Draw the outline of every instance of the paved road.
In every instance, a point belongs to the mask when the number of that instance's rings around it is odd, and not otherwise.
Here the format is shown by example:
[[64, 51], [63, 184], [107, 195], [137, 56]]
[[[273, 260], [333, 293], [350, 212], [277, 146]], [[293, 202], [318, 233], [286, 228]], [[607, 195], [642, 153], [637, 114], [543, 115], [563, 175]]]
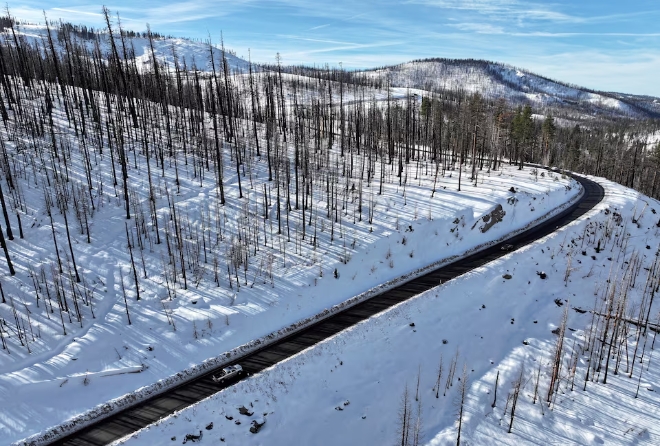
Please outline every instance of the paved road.
[[[595, 182], [576, 176], [585, 189], [584, 197], [571, 207], [543, 224], [530, 229], [507, 241], [426, 274], [396, 287], [251, 354], [238, 361], [249, 374], [257, 373], [335, 334], [420, 293], [481, 266], [508, 253], [502, 249], [502, 244], [511, 245], [516, 249], [535, 241], [582, 216], [602, 200], [604, 196], [604, 189]], [[81, 446], [92, 446], [105, 445], [134, 432], [176, 411], [189, 406], [225, 388], [212, 381], [213, 371], [109, 417], [51, 444], [54, 445]]]

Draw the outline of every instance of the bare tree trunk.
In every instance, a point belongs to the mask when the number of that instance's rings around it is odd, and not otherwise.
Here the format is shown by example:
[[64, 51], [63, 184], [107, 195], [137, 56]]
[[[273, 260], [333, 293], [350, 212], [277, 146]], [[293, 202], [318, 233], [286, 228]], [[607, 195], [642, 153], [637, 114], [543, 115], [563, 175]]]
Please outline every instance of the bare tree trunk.
[[461, 435], [463, 418], [465, 408], [465, 404], [467, 393], [469, 389], [468, 380], [467, 365], [464, 365], [461, 379], [459, 387], [459, 399], [458, 422], [457, 437], [456, 446], [460, 446]]

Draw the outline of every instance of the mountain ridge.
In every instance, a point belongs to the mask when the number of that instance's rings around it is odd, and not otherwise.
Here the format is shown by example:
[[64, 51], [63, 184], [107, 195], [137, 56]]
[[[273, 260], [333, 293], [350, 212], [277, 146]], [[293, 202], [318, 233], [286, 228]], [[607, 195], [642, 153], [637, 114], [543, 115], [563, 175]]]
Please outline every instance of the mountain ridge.
[[[503, 63], [478, 59], [424, 58], [393, 65], [350, 71], [351, 77], [389, 85], [393, 87], [418, 89], [433, 92], [460, 90], [480, 94], [491, 100], [502, 98], [515, 104], [529, 104], [542, 109], [547, 114], [567, 117], [577, 121], [587, 121], [593, 117], [613, 119], [660, 119], [660, 98], [619, 92], [604, 92], [553, 79], [527, 70]], [[178, 37], [167, 37], [154, 32], [154, 54], [159, 63], [168, 70], [174, 70], [176, 65], [208, 73], [213, 69], [210, 60], [210, 46], [214, 47], [215, 70], [222, 71], [222, 49], [204, 42]], [[126, 42], [130, 42], [128, 54], [133, 54], [140, 69], [153, 71], [153, 59], [148, 38], [143, 34], [124, 30]], [[32, 44], [47, 47], [47, 30], [45, 25], [14, 22], [18, 38], [25, 39]], [[97, 38], [103, 55], [109, 53], [108, 33], [96, 31], [84, 38], [74, 31], [69, 34], [74, 43], [83, 45], [91, 50]], [[234, 74], [246, 73], [251, 63], [225, 48], [224, 54], [230, 71]], [[57, 51], [64, 52], [65, 48], [59, 35], [62, 29], [74, 29], [71, 24], [64, 23], [50, 28]], [[12, 37], [6, 26], [0, 37], [10, 41]], [[269, 65], [252, 63], [254, 69], [268, 69]], [[283, 66], [282, 70], [291, 72], [303, 67]], [[304, 66], [304, 72], [313, 73], [318, 69]], [[119, 44], [122, 38], [116, 33], [115, 39]]]
[[548, 78], [525, 69], [502, 63], [477, 59], [457, 59], [431, 58], [414, 60], [406, 63], [361, 71], [368, 77], [379, 77], [390, 82], [393, 87], [419, 88], [430, 91], [460, 89], [473, 93], [477, 92], [491, 99], [503, 97], [515, 103], [528, 103], [547, 108], [565, 108], [618, 118], [660, 118], [660, 100], [654, 97], [615, 92], [603, 92]]

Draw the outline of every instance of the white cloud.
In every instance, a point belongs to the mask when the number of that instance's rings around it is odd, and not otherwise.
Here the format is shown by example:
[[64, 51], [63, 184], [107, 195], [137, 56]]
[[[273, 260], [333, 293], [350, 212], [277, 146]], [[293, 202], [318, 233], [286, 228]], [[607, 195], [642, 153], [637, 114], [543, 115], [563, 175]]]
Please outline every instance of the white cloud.
[[519, 5], [521, 3], [517, 0], [408, 0], [407, 3], [416, 3], [439, 7], [446, 9], [479, 10], [477, 11], [495, 11], [510, 10]]
[[456, 10], [473, 11], [494, 18], [515, 21], [559, 22], [572, 23], [579, 23], [585, 19], [579, 17], [570, 15], [556, 10], [550, 9], [548, 4], [516, 0], [408, 0], [407, 3], [416, 4], [421, 4], [451, 10]]
[[103, 14], [99, 12], [93, 12], [77, 9], [73, 9], [59, 8], [55, 7], [50, 10], [56, 13], [61, 13], [79, 15], [87, 15], [92, 16], [103, 19]]
[[[158, 25], [193, 21], [225, 16], [237, 11], [254, 0], [189, 0], [162, 4], [155, 6], [128, 6], [124, 4], [106, 5], [114, 19], [118, 13], [122, 22], [139, 23], [141, 28], [147, 24]], [[80, 6], [43, 8], [26, 5], [10, 9], [11, 14], [16, 17], [34, 23], [43, 23], [43, 11], [45, 11], [49, 20], [61, 20], [75, 23], [94, 24], [99, 27], [104, 25], [101, 4]]]
[[315, 30], [327, 27], [331, 25], [331, 23], [327, 23], [322, 25], [321, 25], [310, 28], [309, 27], [309, 31]]
[[493, 25], [485, 23], [458, 23], [447, 25], [461, 31], [470, 32], [474, 32], [480, 34], [505, 34], [504, 28], [500, 26]]
[[132, 7], [118, 6], [113, 9], [109, 7], [112, 12], [117, 11], [123, 21], [125, 16], [134, 20], [139, 20], [152, 25], [166, 24], [199, 20], [229, 15], [238, 9], [244, 4], [249, 2], [249, 0], [216, 1], [208, 0], [193, 0], [166, 4], [161, 6], [142, 8], [144, 7]]

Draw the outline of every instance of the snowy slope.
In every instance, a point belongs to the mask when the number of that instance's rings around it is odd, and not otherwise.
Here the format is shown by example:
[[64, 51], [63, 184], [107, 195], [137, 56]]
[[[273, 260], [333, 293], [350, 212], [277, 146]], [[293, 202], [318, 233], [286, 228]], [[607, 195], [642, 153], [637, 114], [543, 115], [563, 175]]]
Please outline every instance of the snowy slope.
[[[238, 178], [234, 170], [225, 172], [224, 182], [227, 205], [219, 206], [217, 182], [210, 173], [199, 174], [191, 157], [178, 151], [152, 178], [161, 244], [156, 244], [155, 228], [149, 224], [149, 190], [147, 161], [139, 138], [128, 145], [131, 161], [127, 168], [132, 200], [130, 220], [126, 220], [121, 185], [114, 187], [112, 159], [108, 150], [87, 152], [67, 120], [65, 107], [56, 99], [53, 114], [56, 138], [67, 138], [66, 166], [57, 163], [53, 151], [40, 152], [41, 144], [27, 144], [24, 139], [4, 137], [7, 153], [18, 172], [15, 188], [5, 192], [10, 207], [21, 214], [24, 237], [7, 242], [17, 273], [10, 277], [3, 262], [0, 279], [7, 304], [0, 304], [4, 347], [0, 352], [0, 401], [17, 401], [0, 416], [0, 432], [7, 441], [15, 441], [49, 428], [115, 398], [132, 398], [136, 389], [175, 383], [206, 360], [221, 361], [218, 356], [318, 313], [378, 285], [521, 228], [578, 194], [576, 183], [553, 174], [534, 176], [530, 170], [481, 171], [473, 184], [464, 171], [461, 193], [457, 193], [458, 171], [448, 170], [434, 179], [435, 165], [426, 160], [407, 164], [403, 186], [388, 165], [376, 165], [370, 181], [364, 183], [361, 209], [357, 190], [361, 187], [340, 176], [338, 186], [345, 204], [339, 215], [326, 215], [327, 199], [322, 183], [315, 185], [309, 214], [315, 218], [302, 239], [302, 209], [291, 209], [278, 231], [275, 183], [269, 182], [266, 156], [247, 159], [242, 177], [244, 199], [238, 199]], [[45, 189], [55, 204], [54, 190], [43, 187], [56, 175], [66, 175], [67, 193], [72, 194], [68, 223], [81, 283], [74, 281], [62, 209], [52, 208], [52, 225], [45, 207]], [[178, 266], [183, 260], [169, 258], [168, 249], [176, 238], [171, 206], [175, 208], [183, 227], [179, 230], [189, 261], [186, 290]], [[232, 253], [245, 248], [238, 242], [248, 232], [251, 239], [249, 260], [229, 274]], [[479, 232], [481, 218], [499, 206], [506, 211], [504, 220], [485, 233]], [[25, 98], [23, 107], [42, 107], [38, 98]], [[263, 219], [263, 188], [268, 189], [267, 219]], [[57, 272], [56, 240], [63, 265], [62, 274]], [[283, 146], [281, 156], [293, 157], [293, 147]], [[232, 166], [230, 147], [226, 147], [224, 165]], [[88, 223], [82, 220], [82, 203], [95, 208], [87, 209]], [[25, 337], [18, 336], [16, 327], [24, 327]], [[58, 311], [64, 301], [70, 311]], [[338, 147], [332, 155], [339, 163]], [[131, 262], [130, 241], [135, 259]]]
[[[460, 90], [472, 93], [478, 92], [491, 99], [504, 98], [513, 102], [530, 102], [537, 107], [554, 107], [573, 111], [583, 118], [590, 114], [617, 117], [643, 118], [660, 116], [660, 99], [646, 96], [639, 96], [622, 93], [595, 92], [549, 79], [505, 64], [475, 60], [430, 59], [421, 61], [415, 61], [364, 72], [365, 76], [388, 79], [393, 87], [417, 89], [424, 92], [440, 90]], [[159, 62], [169, 69], [175, 69], [175, 53], [181, 68], [185, 62], [188, 68], [195, 66], [198, 70], [210, 72], [212, 68], [208, 43], [180, 38], [159, 38], [154, 40], [154, 51]], [[153, 62], [148, 39], [141, 37], [126, 38], [127, 50], [134, 51], [138, 67], [151, 71]], [[47, 47], [47, 34], [45, 26], [22, 24], [16, 27], [18, 36], [33, 44]], [[232, 73], [247, 73], [249, 62], [234, 55], [231, 51], [226, 51], [226, 58]], [[98, 34], [103, 54], [109, 54], [110, 46], [107, 34]], [[64, 53], [64, 46], [57, 38], [57, 27], [51, 27], [54, 45]], [[94, 41], [81, 39], [73, 35], [74, 41], [92, 50]], [[215, 49], [216, 69], [221, 67], [221, 54], [217, 44]], [[11, 40], [10, 32], [5, 29], [0, 38]], [[115, 35], [117, 45], [121, 52], [121, 40]]]
[[[52, 226], [44, 208], [43, 175], [54, 163], [23, 140], [8, 137], [2, 129], [10, 159], [19, 170], [18, 188], [8, 199], [12, 209], [20, 200], [25, 238], [8, 243], [18, 274], [10, 278], [3, 269], [0, 278], [8, 303], [0, 305], [0, 317], [4, 319], [7, 347], [0, 352], [0, 400], [17, 402], [2, 411], [0, 428], [4, 441], [15, 441], [48, 428], [115, 398], [131, 399], [138, 388], [153, 390], [198, 370], [203, 361], [220, 362], [218, 356], [320, 312], [387, 281], [415, 272], [421, 267], [461, 253], [529, 224], [540, 216], [577, 195], [575, 183], [555, 175], [532, 176], [530, 171], [481, 172], [475, 185], [470, 184], [468, 171], [463, 174], [463, 192], [457, 193], [456, 170], [438, 179], [436, 195], [430, 199], [434, 167], [430, 162], [410, 163], [404, 187], [386, 166], [382, 196], [378, 194], [378, 180], [365, 185], [360, 208], [355, 184], [337, 184], [345, 199], [340, 216], [325, 216], [328, 202], [320, 186], [314, 193], [314, 245], [309, 232], [303, 241], [300, 210], [290, 210], [291, 227], [278, 232], [273, 183], [268, 181], [266, 157], [249, 159], [242, 174], [244, 199], [238, 199], [238, 178], [235, 172], [225, 172], [227, 207], [218, 206], [218, 191], [211, 173], [198, 174], [188, 154], [178, 153], [155, 180], [156, 212], [161, 223], [160, 232], [174, 238], [169, 197], [186, 225], [182, 232], [186, 249], [197, 260], [185, 291], [179, 281], [173, 286], [177, 261], [169, 262], [166, 243], [154, 244], [154, 230], [142, 231], [135, 217], [126, 231], [121, 192], [113, 185], [113, 168], [108, 151], [93, 151], [93, 160], [85, 160], [83, 150], [65, 117], [61, 102], [55, 106], [56, 134], [67, 140], [67, 176], [73, 193], [88, 193], [96, 207], [90, 218], [91, 243], [87, 241], [82, 221], [77, 221], [70, 210], [71, 237], [83, 284], [76, 286], [64, 267], [62, 293], [83, 302], [81, 318], [53, 313], [55, 270], [54, 237], [60, 241], [60, 251], [65, 253], [65, 222], [57, 209]], [[133, 202], [132, 214], [148, 218], [149, 197], [145, 156], [137, 139], [128, 149], [132, 158], [128, 173]], [[209, 70], [207, 45], [180, 39], [163, 39], [156, 42], [158, 58], [173, 67], [172, 45], [180, 61]], [[254, 254], [244, 272], [232, 276], [228, 260], [246, 231], [255, 234]], [[499, 205], [507, 212], [504, 220], [485, 234], [479, 231], [479, 221]], [[151, 62], [147, 39], [129, 39], [143, 68], [148, 69]], [[45, 28], [21, 24], [20, 36], [43, 47]], [[136, 289], [127, 245], [132, 239], [140, 283]], [[11, 328], [12, 323], [29, 327], [30, 336], [21, 340]], [[245, 61], [229, 57], [234, 71], [246, 71]], [[409, 92], [403, 87], [394, 87], [394, 97], [403, 97]], [[26, 107], [41, 108], [39, 100], [26, 99]], [[303, 104], [314, 98], [314, 92], [302, 92]], [[387, 92], [373, 90], [374, 100], [386, 98]], [[226, 147], [224, 164], [232, 165], [230, 148]], [[92, 190], [86, 190], [88, 168], [94, 184]], [[270, 206], [263, 203], [264, 186], [268, 189]], [[283, 156], [292, 159], [292, 148], [285, 146]], [[450, 82], [466, 81], [455, 72]], [[146, 245], [138, 252], [134, 237]], [[381, 178], [378, 164], [372, 178]], [[42, 161], [35, 169], [30, 159]], [[269, 219], [261, 218], [264, 205]], [[371, 100], [346, 96], [345, 100]]]
[[[603, 384], [604, 369], [589, 378], [584, 389], [589, 353], [585, 340], [593, 316], [588, 310], [600, 305], [608, 294], [608, 283], [623, 282], [628, 264], [639, 261], [641, 275], [627, 297], [633, 309], [639, 302], [657, 250], [659, 203], [618, 185], [599, 179], [606, 188], [606, 200], [585, 217], [536, 243], [404, 303], [205, 400], [139, 432], [121, 444], [136, 446], [184, 440], [187, 434], [204, 434], [199, 444], [274, 445], [309, 444], [401, 444], [400, 433], [403, 394], [407, 387], [413, 434], [419, 419], [419, 444], [438, 445], [456, 444], [458, 400], [464, 364], [468, 380], [460, 444], [496, 445], [577, 444], [660, 444], [660, 432], [657, 421], [660, 416], [660, 362], [652, 348], [656, 334], [641, 335], [639, 349], [634, 350], [638, 331], [633, 325], [616, 374], [613, 359], [607, 384]], [[550, 406], [546, 403], [553, 350], [558, 339], [555, 333], [566, 310], [568, 317], [560, 387]], [[507, 433], [511, 419], [513, 382], [521, 375], [522, 384], [511, 433]], [[248, 431], [254, 421], [264, 423], [257, 435]], [[453, 358], [457, 358], [454, 378], [447, 384]], [[439, 365], [442, 360], [443, 372], [436, 398]], [[240, 406], [247, 407], [251, 415], [239, 415]], [[656, 304], [651, 312], [653, 322], [660, 307]], [[533, 401], [538, 374], [538, 397]]]
[[513, 102], [529, 102], [538, 107], [551, 106], [612, 116], [633, 117], [655, 117], [660, 111], [657, 98], [646, 98], [630, 95], [594, 92], [548, 79], [511, 66], [485, 61], [432, 59], [412, 62], [371, 71], [365, 71], [365, 76], [378, 77], [389, 80], [393, 86], [400, 87], [421, 88], [429, 91], [440, 90], [460, 90], [472, 93], [478, 92], [491, 99], [505, 98]]
[[[520, 172], [509, 168], [501, 175], [484, 176], [478, 187], [471, 186], [462, 194], [456, 194], [456, 177], [441, 179], [440, 189], [433, 199], [429, 198], [429, 185], [411, 186], [405, 191], [389, 185], [376, 205], [375, 224], [345, 221], [342, 236], [333, 243], [319, 242], [326, 249], [316, 252], [306, 243], [302, 244], [303, 252], [297, 253], [294, 243], [289, 244], [286, 258], [274, 257], [273, 280], [250, 273], [249, 281], [254, 284], [230, 291], [223, 276], [221, 289], [206, 280], [186, 291], [176, 288], [176, 300], [170, 300], [162, 278], [161, 247], [147, 259], [148, 279], [141, 279], [142, 299], [137, 303], [130, 278], [130, 263], [124, 244], [122, 210], [109, 200], [94, 220], [118, 222], [114, 229], [94, 230], [94, 244], [88, 247], [78, 234], [76, 247], [85, 276], [96, 284], [94, 299], [96, 319], [86, 316], [81, 327], [67, 323], [67, 335], [63, 337], [58, 320], [47, 318], [43, 308], [35, 307], [29, 286], [28, 265], [38, 271], [39, 264], [18, 264], [19, 273], [15, 279], [3, 278], [6, 293], [18, 297], [30, 308], [33, 325], [40, 327], [41, 337], [30, 343], [31, 353], [11, 339], [11, 355], [0, 354], [0, 399], [21, 402], [4, 411], [0, 426], [4, 438], [16, 440], [43, 430], [104, 402], [150, 384], [244, 344], [350, 298], [372, 287], [433, 262], [454, 255], [527, 224], [575, 195], [578, 191], [573, 182], [548, 177], [533, 181], [529, 171]], [[16, 250], [20, 259], [35, 259], [42, 246], [49, 246], [49, 228], [40, 217]], [[193, 216], [212, 192], [208, 188], [202, 192], [190, 180], [184, 180], [176, 201]], [[486, 233], [479, 233], [480, 218], [499, 204], [506, 210], [505, 220]], [[132, 325], [127, 324], [121, 288], [122, 276], [129, 293]], [[226, 212], [230, 221], [240, 214], [240, 206], [229, 206]], [[176, 331], [168, 324], [167, 311], [176, 323]], [[330, 230], [328, 224], [318, 238], [328, 238]], [[508, 191], [512, 186], [519, 190], [515, 196]], [[429, 249], [429, 240], [433, 240], [434, 249]], [[337, 268], [339, 279], [332, 278]]]
[[[155, 38], [154, 43], [154, 52], [158, 61], [167, 68], [173, 70], [175, 66], [174, 53], [178, 59], [179, 67], [183, 68], [184, 62], [189, 70], [194, 66], [199, 70], [210, 72], [212, 68], [210, 60], [210, 49], [207, 43], [181, 38]], [[153, 60], [148, 38], [139, 37], [128, 37], [125, 39], [127, 51], [133, 51], [139, 68], [146, 70], [152, 70]], [[16, 26], [17, 35], [33, 45], [48, 48], [48, 40], [46, 27], [42, 25], [32, 25], [22, 24]], [[225, 56], [232, 72], [247, 72], [250, 63], [226, 51]], [[108, 33], [97, 34], [103, 55], [108, 55], [111, 51]], [[52, 39], [56, 49], [64, 53], [65, 49], [64, 43], [58, 39], [58, 31], [56, 26], [51, 28]], [[72, 38], [76, 44], [85, 46], [89, 51], [93, 51], [95, 41], [82, 39], [72, 33]], [[222, 56], [221, 51], [217, 45], [214, 48], [214, 56], [217, 70], [222, 70]], [[121, 57], [123, 55], [121, 39], [119, 38], [115, 28], [115, 42]], [[0, 38], [12, 42], [11, 30], [6, 30], [0, 34]]]

